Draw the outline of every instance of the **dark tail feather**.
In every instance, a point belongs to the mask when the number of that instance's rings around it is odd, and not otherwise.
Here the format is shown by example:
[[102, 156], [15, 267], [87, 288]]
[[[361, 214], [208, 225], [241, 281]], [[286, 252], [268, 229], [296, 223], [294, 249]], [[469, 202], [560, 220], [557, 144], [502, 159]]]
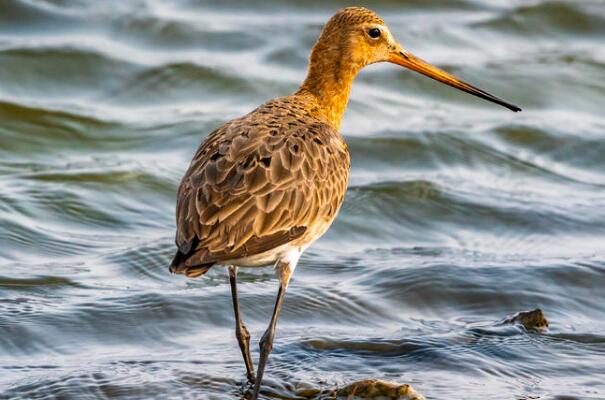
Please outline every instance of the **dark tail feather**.
[[169, 268], [170, 272], [178, 274], [183, 274], [190, 278], [195, 278], [203, 275], [215, 264], [213, 263], [202, 264], [191, 266], [187, 266], [185, 263], [189, 256], [182, 253], [181, 251], [177, 250]]

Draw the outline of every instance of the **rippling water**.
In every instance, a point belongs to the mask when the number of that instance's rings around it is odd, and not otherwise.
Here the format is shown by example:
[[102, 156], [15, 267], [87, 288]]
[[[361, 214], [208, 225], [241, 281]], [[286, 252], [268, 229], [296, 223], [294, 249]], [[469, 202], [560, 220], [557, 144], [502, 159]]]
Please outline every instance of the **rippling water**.
[[[605, 399], [605, 3], [601, 1], [382, 0], [369, 5], [382, 15], [405, 46], [417, 54], [525, 108], [518, 115], [390, 65], [371, 66], [357, 79], [342, 130], [352, 151], [351, 185], [344, 205], [333, 228], [303, 256], [290, 287], [265, 381], [264, 398], [297, 399], [302, 388], [329, 389], [358, 379], [377, 378], [410, 384], [429, 399]], [[228, 280], [223, 269], [213, 269], [204, 279], [192, 280], [170, 275], [166, 269], [173, 251], [175, 193], [177, 185], [199, 141], [221, 123], [250, 110], [267, 99], [292, 92], [304, 77], [307, 54], [324, 22], [342, 3], [335, 1], [241, 3], [230, 0], [217, 5], [203, 0], [92, 1], [78, 0], [2, 0], [0, 8], [0, 399], [50, 399], [239, 398], [245, 374], [234, 334]], [[268, 322], [277, 286], [271, 269], [240, 273], [242, 312], [252, 334], [255, 358], [258, 340]], [[544, 334], [496, 324], [509, 314], [541, 306], [551, 324]]]

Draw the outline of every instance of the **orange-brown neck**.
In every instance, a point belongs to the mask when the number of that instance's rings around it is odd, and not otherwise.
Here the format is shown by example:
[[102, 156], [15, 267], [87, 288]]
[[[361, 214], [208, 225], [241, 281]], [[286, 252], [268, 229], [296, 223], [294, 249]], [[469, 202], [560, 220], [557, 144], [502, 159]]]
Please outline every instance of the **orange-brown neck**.
[[300, 88], [300, 92], [309, 92], [317, 98], [323, 116], [338, 130], [347, 105], [351, 87], [353, 81], [363, 65], [351, 53], [349, 46], [332, 45], [330, 41], [324, 42], [320, 40], [314, 47], [310, 57], [307, 77]]

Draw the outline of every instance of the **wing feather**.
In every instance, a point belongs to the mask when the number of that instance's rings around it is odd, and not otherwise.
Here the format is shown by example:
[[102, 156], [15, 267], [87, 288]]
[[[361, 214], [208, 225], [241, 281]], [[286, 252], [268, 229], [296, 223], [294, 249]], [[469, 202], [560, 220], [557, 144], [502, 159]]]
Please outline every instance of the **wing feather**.
[[[202, 265], [256, 255], [309, 234], [317, 221], [330, 222], [334, 217], [342, 201], [348, 177], [349, 159], [344, 142], [338, 133], [328, 125], [308, 116], [291, 116], [275, 115], [258, 109], [245, 117], [231, 121], [215, 131], [200, 145], [179, 187], [177, 206], [177, 228], [176, 243], [182, 253], [190, 255], [184, 263], [188, 266]], [[326, 185], [325, 180], [337, 180], [337, 191], [332, 184]]]

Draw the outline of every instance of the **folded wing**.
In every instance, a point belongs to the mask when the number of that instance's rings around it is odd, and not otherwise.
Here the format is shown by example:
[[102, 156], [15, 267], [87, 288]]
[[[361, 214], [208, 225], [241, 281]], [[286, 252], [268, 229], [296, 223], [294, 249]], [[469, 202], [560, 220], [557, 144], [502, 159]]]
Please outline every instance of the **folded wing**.
[[[265, 120], [251, 115], [232, 121], [213, 132], [199, 148], [179, 188], [177, 206], [177, 231], [176, 242], [181, 254], [181, 267], [186, 268], [256, 255], [310, 234], [315, 224], [329, 222], [334, 218], [342, 201], [347, 184], [349, 160], [345, 145], [339, 134], [326, 124], [294, 118], [289, 119], [270, 113]], [[332, 179], [342, 168], [347, 170], [339, 179]]]

